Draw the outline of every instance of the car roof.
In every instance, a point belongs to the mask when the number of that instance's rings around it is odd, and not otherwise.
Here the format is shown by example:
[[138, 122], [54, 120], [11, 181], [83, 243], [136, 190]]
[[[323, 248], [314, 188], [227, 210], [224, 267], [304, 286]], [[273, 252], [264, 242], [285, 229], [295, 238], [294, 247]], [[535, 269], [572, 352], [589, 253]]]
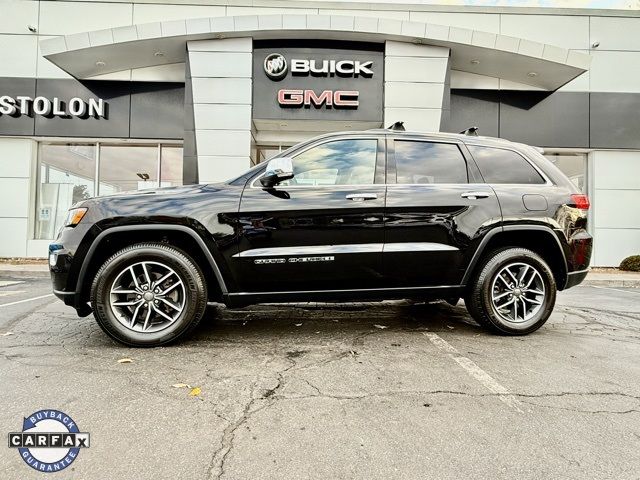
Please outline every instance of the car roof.
[[442, 132], [406, 131], [378, 128], [359, 131], [345, 131], [333, 132], [320, 135], [309, 140], [316, 140], [326, 138], [356, 136], [366, 134], [387, 135], [391, 135], [395, 137], [401, 137], [405, 136], [413, 138], [418, 137], [423, 137], [426, 139], [443, 139], [459, 141], [471, 144], [478, 144], [498, 146], [527, 147], [526, 145], [495, 137], [470, 135]]

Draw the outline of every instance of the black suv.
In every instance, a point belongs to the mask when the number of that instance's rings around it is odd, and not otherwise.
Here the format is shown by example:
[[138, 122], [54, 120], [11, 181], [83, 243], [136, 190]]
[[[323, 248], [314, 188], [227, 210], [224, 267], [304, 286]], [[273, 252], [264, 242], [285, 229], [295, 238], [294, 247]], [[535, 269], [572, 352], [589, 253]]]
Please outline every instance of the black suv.
[[74, 205], [50, 253], [49, 261], [55, 294], [84, 317], [92, 312], [103, 330], [114, 339], [131, 346], [156, 346], [170, 342], [192, 330], [202, 318], [208, 303], [221, 303], [233, 308], [264, 302], [379, 300], [397, 298], [424, 300], [443, 299], [455, 304], [462, 297], [475, 321], [499, 333], [517, 335], [534, 332], [550, 317], [557, 291], [579, 284], [587, 274], [593, 240], [586, 230], [588, 198], [535, 148], [494, 138], [451, 134], [424, 134], [381, 129], [323, 135], [290, 148], [276, 157], [225, 183], [167, 188], [90, 199]]

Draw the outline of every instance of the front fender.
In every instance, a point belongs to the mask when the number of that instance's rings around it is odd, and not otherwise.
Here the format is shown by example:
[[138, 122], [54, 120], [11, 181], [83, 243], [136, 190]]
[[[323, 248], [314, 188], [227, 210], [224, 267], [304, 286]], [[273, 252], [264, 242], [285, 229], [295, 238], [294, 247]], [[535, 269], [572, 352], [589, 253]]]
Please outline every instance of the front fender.
[[190, 236], [202, 251], [202, 253], [207, 260], [214, 274], [219, 287], [224, 298], [228, 293], [227, 284], [218, 263], [215, 258], [212, 251], [200, 234], [193, 228], [184, 225], [155, 223], [153, 224], [140, 224], [120, 226], [116, 226], [102, 230], [91, 243], [83, 259], [77, 278], [75, 291], [78, 302], [82, 302], [86, 289], [88, 272], [96, 253], [102, 244], [107, 240], [110, 235], [114, 235], [126, 232], [134, 232], [138, 233], [143, 232], [181, 232]]

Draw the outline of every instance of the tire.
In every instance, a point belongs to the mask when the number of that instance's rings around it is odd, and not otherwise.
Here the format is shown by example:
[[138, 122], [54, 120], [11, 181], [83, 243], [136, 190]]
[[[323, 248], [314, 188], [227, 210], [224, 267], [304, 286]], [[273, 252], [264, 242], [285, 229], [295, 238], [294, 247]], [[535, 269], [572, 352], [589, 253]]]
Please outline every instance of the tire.
[[146, 243], [128, 246], [116, 253], [103, 264], [95, 275], [91, 288], [91, 303], [95, 319], [104, 332], [117, 341], [128, 346], [139, 347], [153, 347], [167, 344], [191, 332], [201, 320], [207, 306], [207, 289], [202, 272], [191, 258], [179, 249], [168, 245], [156, 243]]
[[[539, 329], [548, 319], [554, 308], [557, 289], [553, 273], [545, 261], [537, 254], [525, 248], [508, 248], [492, 252], [484, 260], [470, 284], [465, 296], [465, 303], [470, 314], [479, 324], [497, 333], [509, 335], [526, 335]], [[514, 280], [518, 280], [517, 286]]]

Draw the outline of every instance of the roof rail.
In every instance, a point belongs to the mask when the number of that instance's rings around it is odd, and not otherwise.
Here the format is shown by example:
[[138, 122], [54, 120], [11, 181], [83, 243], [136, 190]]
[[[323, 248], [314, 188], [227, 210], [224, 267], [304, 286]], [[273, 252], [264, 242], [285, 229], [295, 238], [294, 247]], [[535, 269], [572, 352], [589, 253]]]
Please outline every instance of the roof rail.
[[478, 132], [479, 128], [476, 126], [472, 126], [458, 133], [463, 134], [469, 136], [478, 136]]
[[387, 128], [388, 130], [397, 131], [405, 131], [404, 122], [402, 121], [397, 121]]

